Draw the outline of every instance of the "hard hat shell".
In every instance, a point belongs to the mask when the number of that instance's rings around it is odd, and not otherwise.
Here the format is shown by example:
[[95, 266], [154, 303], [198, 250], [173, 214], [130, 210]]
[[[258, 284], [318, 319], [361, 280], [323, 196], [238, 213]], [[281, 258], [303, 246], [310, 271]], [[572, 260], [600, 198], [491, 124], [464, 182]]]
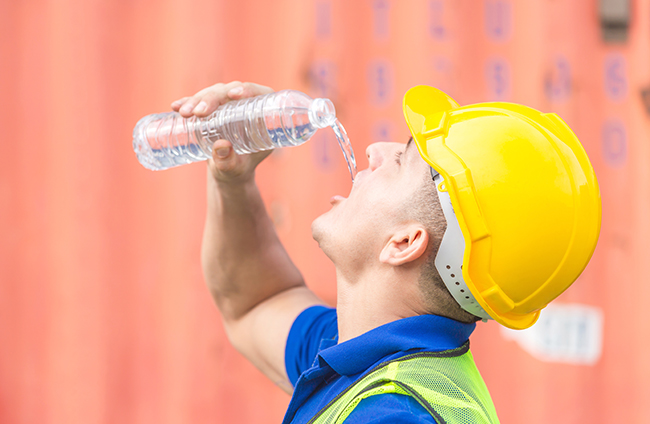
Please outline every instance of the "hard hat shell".
[[416, 86], [404, 95], [403, 109], [407, 122], [422, 158], [443, 176], [465, 243], [462, 271], [466, 284], [483, 309], [500, 324], [513, 329], [524, 329], [534, 324], [543, 308], [572, 284], [585, 268], [594, 251], [600, 230], [601, 216], [601, 202], [597, 179], [584, 149], [570, 128], [556, 114], [546, 114], [522, 105], [499, 102], [475, 104], [461, 107], [449, 96], [434, 87]]

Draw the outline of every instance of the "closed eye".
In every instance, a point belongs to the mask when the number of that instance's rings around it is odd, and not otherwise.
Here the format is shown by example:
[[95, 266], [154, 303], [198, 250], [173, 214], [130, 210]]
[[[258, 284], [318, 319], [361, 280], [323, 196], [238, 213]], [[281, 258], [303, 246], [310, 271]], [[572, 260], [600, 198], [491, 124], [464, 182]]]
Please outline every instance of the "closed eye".
[[399, 165], [401, 165], [401, 157], [403, 153], [403, 151], [397, 151], [395, 155], [395, 162]]

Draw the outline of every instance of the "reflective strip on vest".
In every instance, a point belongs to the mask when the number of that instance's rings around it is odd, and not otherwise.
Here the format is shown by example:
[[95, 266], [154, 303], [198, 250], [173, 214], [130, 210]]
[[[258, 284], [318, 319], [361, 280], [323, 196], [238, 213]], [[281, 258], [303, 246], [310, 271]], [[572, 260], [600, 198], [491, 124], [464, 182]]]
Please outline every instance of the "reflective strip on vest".
[[391, 393], [412, 396], [431, 414], [438, 424], [470, 424], [485, 423], [494, 424], [499, 422], [490, 395], [474, 362], [467, 342], [461, 348], [439, 352], [420, 352], [380, 364], [336, 397], [311, 420], [309, 424], [342, 423], [362, 400], [371, 396]]

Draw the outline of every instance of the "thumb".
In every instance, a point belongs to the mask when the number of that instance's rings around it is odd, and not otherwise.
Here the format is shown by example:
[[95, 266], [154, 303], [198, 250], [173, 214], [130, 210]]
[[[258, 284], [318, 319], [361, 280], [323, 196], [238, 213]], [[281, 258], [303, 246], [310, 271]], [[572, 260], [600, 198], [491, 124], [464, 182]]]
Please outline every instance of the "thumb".
[[235, 152], [230, 142], [226, 140], [218, 140], [213, 144], [212, 159], [208, 163], [214, 177], [223, 182], [230, 181], [244, 181], [254, 178], [255, 169], [260, 162], [270, 154], [273, 150], [264, 151], [251, 154], [244, 154], [240, 155]]
[[221, 139], [216, 141], [213, 145], [212, 152], [212, 159], [216, 167], [220, 171], [225, 172], [229, 171], [236, 166], [237, 156], [234, 151], [231, 143], [225, 139]]
[[228, 158], [231, 154], [233, 150], [232, 145], [228, 142], [224, 143], [219, 143], [220, 145], [215, 144], [213, 147], [213, 158], [216, 160], [224, 160]]

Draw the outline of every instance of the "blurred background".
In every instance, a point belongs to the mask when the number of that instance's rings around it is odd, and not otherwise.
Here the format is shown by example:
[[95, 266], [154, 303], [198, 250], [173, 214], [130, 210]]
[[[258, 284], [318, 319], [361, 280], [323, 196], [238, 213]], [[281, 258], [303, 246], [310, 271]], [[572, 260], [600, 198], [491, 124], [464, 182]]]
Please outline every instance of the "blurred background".
[[[131, 147], [132, 129], [141, 116], [169, 110], [171, 101], [218, 82], [253, 81], [279, 89], [296, 89], [332, 99], [353, 143], [361, 169], [367, 166], [364, 150], [372, 141], [407, 141], [409, 134], [401, 113], [402, 94], [413, 85], [428, 84], [444, 89], [462, 104], [493, 100], [517, 102], [560, 115], [573, 128], [589, 154], [599, 179], [603, 203], [602, 233], [594, 257], [580, 278], [530, 330], [515, 333], [481, 322], [471, 341], [475, 359], [491, 392], [502, 423], [650, 423], [649, 301], [650, 245], [650, 0], [130, 0], [0, 0], [0, 118], [2, 133], [0, 161], [0, 423], [280, 423], [289, 399], [229, 346], [202, 277], [199, 256], [205, 209], [205, 164], [198, 163], [160, 172], [148, 171], [138, 163]], [[310, 221], [329, 208], [329, 197], [347, 193], [352, 183], [331, 130], [324, 130], [304, 146], [276, 151], [259, 169], [257, 179], [279, 234], [310, 286], [330, 303], [335, 301], [334, 269], [311, 238]]]

